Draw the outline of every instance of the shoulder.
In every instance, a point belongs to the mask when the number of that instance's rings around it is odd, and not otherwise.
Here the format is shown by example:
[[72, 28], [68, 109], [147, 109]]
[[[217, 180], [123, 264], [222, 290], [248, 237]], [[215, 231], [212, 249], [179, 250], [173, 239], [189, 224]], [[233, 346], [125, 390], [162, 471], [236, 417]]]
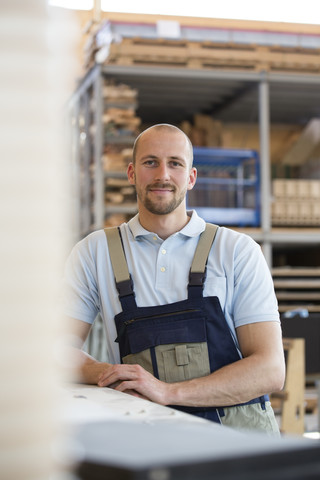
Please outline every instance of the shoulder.
[[236, 231], [226, 227], [219, 227], [216, 236], [215, 243], [218, 244], [220, 248], [224, 248], [228, 250], [228, 251], [232, 250], [236, 253], [240, 253], [242, 251], [249, 251], [260, 250], [260, 246], [248, 235], [241, 232]]
[[225, 274], [231, 278], [233, 276], [241, 271], [245, 273], [248, 269], [255, 270], [261, 266], [265, 261], [260, 245], [253, 240], [249, 235], [224, 227], [219, 227], [209, 256], [209, 262], [215, 270], [221, 274]]
[[106, 241], [105, 231], [101, 229], [93, 232], [89, 234], [85, 237], [76, 243], [75, 248], [80, 249], [91, 249], [95, 247], [99, 246], [104, 242]]
[[104, 230], [98, 230], [91, 233], [76, 243], [72, 249], [70, 256], [74, 258], [77, 257], [82, 259], [83, 261], [96, 258], [99, 254], [99, 252], [105, 252], [107, 248], [107, 243], [105, 234]]

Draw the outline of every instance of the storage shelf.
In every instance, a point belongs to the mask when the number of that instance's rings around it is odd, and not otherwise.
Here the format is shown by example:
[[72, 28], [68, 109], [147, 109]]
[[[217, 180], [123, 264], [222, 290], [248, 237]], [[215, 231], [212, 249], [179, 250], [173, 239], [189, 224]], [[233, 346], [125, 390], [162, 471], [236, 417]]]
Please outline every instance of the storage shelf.
[[[320, 246], [320, 229], [315, 227], [272, 227], [270, 210], [271, 195], [268, 144], [270, 122], [301, 122], [316, 116], [319, 94], [319, 75], [268, 72], [225, 71], [198, 69], [186, 69], [160, 66], [112, 65], [95, 65], [84, 77], [70, 100], [71, 120], [78, 119], [86, 103], [93, 118], [86, 120], [86, 128], [89, 132], [88, 125], [94, 124], [96, 128], [92, 146], [92, 154], [96, 168], [93, 181], [96, 189], [96, 198], [94, 202], [94, 217], [90, 224], [95, 229], [102, 227], [106, 213], [104, 202], [103, 181], [110, 175], [104, 172], [101, 163], [103, 141], [111, 145], [120, 141], [132, 145], [134, 138], [104, 136], [104, 127], [101, 121], [104, 102], [102, 92], [102, 84], [105, 78], [120, 84], [127, 84], [138, 92], [138, 108], [137, 113], [144, 123], [172, 123], [177, 125], [187, 118], [191, 118], [195, 113], [207, 111], [217, 120], [223, 122], [243, 122], [245, 118], [249, 118], [253, 107], [259, 111], [259, 119], [261, 171], [261, 227], [251, 225], [236, 227], [229, 223], [230, 227], [248, 234], [256, 241], [261, 244], [269, 266], [272, 267], [272, 251], [273, 247], [294, 246]], [[119, 212], [136, 213], [132, 207], [128, 210], [122, 205], [114, 209]], [[81, 126], [79, 122], [73, 128], [73, 137], [77, 139]], [[81, 148], [78, 143], [75, 147], [75, 162], [79, 162], [78, 158]], [[116, 174], [116, 178], [126, 178], [120, 175]], [[290, 110], [284, 107], [290, 103]], [[296, 102], [297, 97], [303, 100]]]
[[194, 208], [206, 221], [219, 224], [230, 225], [255, 226], [260, 224], [260, 171], [259, 158], [257, 152], [253, 150], [198, 147], [193, 147], [194, 159], [193, 165], [198, 170], [197, 181], [193, 189], [188, 192], [187, 199], [187, 208]]
[[289, 310], [297, 310], [301, 309], [306, 310], [309, 312], [316, 312], [320, 311], [320, 268], [275, 268], [271, 271], [273, 278], [275, 291], [279, 304], [279, 308], [280, 312], [285, 312]]
[[269, 232], [265, 232], [260, 228], [249, 228], [251, 227], [241, 228], [232, 226], [231, 228], [236, 231], [240, 231], [249, 235], [256, 241], [260, 243], [267, 241], [273, 244], [295, 244], [299, 245], [310, 244], [320, 244], [320, 228], [300, 228], [298, 227], [289, 229], [279, 228], [272, 228]]

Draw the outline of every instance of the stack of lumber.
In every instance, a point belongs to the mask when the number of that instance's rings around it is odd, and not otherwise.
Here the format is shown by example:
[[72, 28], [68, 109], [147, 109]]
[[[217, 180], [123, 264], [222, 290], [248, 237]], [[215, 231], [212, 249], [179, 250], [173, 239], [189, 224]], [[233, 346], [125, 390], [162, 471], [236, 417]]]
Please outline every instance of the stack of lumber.
[[272, 221], [273, 226], [289, 225], [287, 226], [320, 226], [320, 180], [290, 179], [274, 179], [273, 184]]
[[109, 48], [112, 41], [119, 41], [119, 37], [113, 33], [109, 21], [105, 20], [101, 22], [91, 19], [85, 26], [83, 30], [84, 35], [86, 35], [86, 39], [83, 46], [83, 61], [84, 59], [83, 67], [85, 71], [93, 67], [95, 63], [101, 63], [106, 59], [109, 53]]
[[103, 167], [104, 171], [110, 174], [115, 173], [125, 173], [128, 165], [131, 160], [132, 162], [132, 148], [122, 148], [121, 146], [113, 145], [105, 145], [103, 154], [102, 159]]
[[103, 96], [104, 108], [102, 119], [106, 139], [109, 143], [113, 139], [118, 143], [122, 141], [125, 143], [132, 143], [138, 132], [138, 129], [141, 123], [141, 119], [136, 116], [137, 100], [138, 91], [124, 84], [114, 84], [111, 80], [105, 82], [102, 93]]
[[[106, 207], [109, 207], [112, 212], [118, 209], [115, 207], [121, 207], [120, 210], [123, 209], [133, 210], [136, 205], [136, 194], [134, 186], [129, 184], [126, 173], [128, 164], [132, 161], [132, 148], [122, 148], [121, 145], [105, 145], [104, 152], [102, 158], [103, 166], [105, 174], [105, 194], [104, 198]], [[115, 212], [117, 219], [120, 212]], [[108, 222], [113, 222], [113, 219], [108, 219]], [[123, 221], [128, 219], [124, 216]]]
[[180, 124], [181, 130], [189, 137], [191, 141], [194, 146], [213, 147], [221, 147], [223, 144], [223, 129], [222, 122], [215, 120], [211, 116], [199, 113], [193, 116], [192, 123], [189, 121], [185, 121]]
[[[83, 32], [79, 54], [84, 72], [96, 63], [113, 62], [125, 60], [135, 63], [178, 65], [192, 67], [193, 60], [200, 61], [200, 68], [262, 69], [272, 71], [314, 72], [318, 70], [319, 29], [317, 25], [282, 22], [268, 22], [194, 17], [166, 15], [155, 15], [107, 12], [92, 16], [92, 12], [78, 11], [77, 15]], [[166, 40], [173, 49], [179, 48], [178, 52], [160, 50], [156, 47], [166, 46]], [[128, 50], [122, 42], [122, 38], [127, 38], [131, 48], [137, 47], [133, 52]], [[143, 41], [149, 44], [144, 51], [140, 47]], [[200, 49], [200, 55], [193, 50]]]
[[123, 104], [127, 104], [131, 103], [132, 105], [136, 105], [137, 98], [138, 92], [134, 89], [125, 84], [116, 84], [110, 80], [108, 81], [106, 80], [104, 84], [102, 95], [105, 100], [110, 103]]
[[279, 311], [284, 312], [297, 309], [306, 309], [310, 312], [320, 312], [320, 268], [273, 268], [272, 273], [275, 291], [279, 305]]
[[[83, 46], [84, 69], [88, 70], [96, 63], [126, 65], [145, 65], [168, 66], [203, 69], [224, 69], [233, 70], [306, 73], [320, 73], [320, 49], [314, 46], [301, 46], [297, 43], [290, 46], [277, 42], [281, 41], [280, 37], [272, 44], [269, 39], [259, 44], [259, 39], [253, 39], [253, 43], [242, 43], [233, 40], [231, 34], [228, 41], [209, 40], [204, 37], [199, 40], [188, 39], [185, 32], [180, 38], [159, 37], [154, 24], [147, 37], [144, 29], [152, 25], [139, 22], [127, 22], [127, 32], [124, 37], [116, 29], [117, 23], [105, 18], [102, 22], [91, 21], [84, 30], [84, 34], [88, 36]], [[179, 17], [175, 20], [179, 22]]]
[[141, 123], [141, 119], [136, 116], [137, 100], [137, 91], [124, 84], [116, 84], [110, 80], [105, 82], [102, 93], [104, 106], [103, 111], [102, 120], [104, 131], [104, 146], [102, 158], [102, 163], [105, 174], [105, 205], [109, 214], [106, 221], [106, 226], [110, 226], [118, 224], [128, 220], [130, 216], [127, 212], [133, 212], [136, 207], [136, 199], [135, 188], [128, 183], [126, 172], [129, 162], [132, 161], [132, 148], [134, 140], [139, 132], [139, 127]]
[[[232, 122], [221, 122], [209, 115], [200, 113], [193, 115], [192, 119], [181, 122], [179, 126], [191, 140], [194, 146], [246, 149], [259, 151], [260, 147], [259, 130], [259, 124], [251, 122], [246, 123]], [[272, 123], [270, 126], [270, 157], [273, 167], [276, 171], [276, 176], [282, 177], [290, 171], [296, 169], [296, 165], [291, 165], [283, 164], [282, 160], [288, 150], [292, 149], [294, 145], [301, 136], [303, 129], [300, 125], [292, 124]], [[313, 171], [320, 166], [318, 161], [317, 161]], [[306, 167], [306, 175], [308, 174]]]
[[117, 205], [125, 206], [126, 205], [132, 207], [136, 201], [135, 190], [133, 186], [129, 185], [126, 178], [121, 178], [107, 177], [106, 181], [105, 202], [107, 206], [110, 205], [114, 206]]
[[145, 65], [168, 66], [201, 69], [218, 69], [254, 71], [320, 73], [320, 60], [319, 49], [314, 48], [290, 47], [271, 45], [245, 44], [225, 42], [177, 40], [158, 38], [147, 38], [137, 37], [135, 38], [124, 38], [118, 42], [110, 43], [108, 54], [104, 61], [105, 63], [121, 65]]

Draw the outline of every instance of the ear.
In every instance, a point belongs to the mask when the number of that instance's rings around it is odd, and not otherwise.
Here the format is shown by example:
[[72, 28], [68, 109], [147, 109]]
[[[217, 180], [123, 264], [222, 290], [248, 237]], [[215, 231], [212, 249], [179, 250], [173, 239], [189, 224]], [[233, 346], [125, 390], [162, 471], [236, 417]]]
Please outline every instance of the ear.
[[187, 188], [189, 190], [193, 189], [194, 186], [196, 182], [197, 176], [197, 171], [195, 167], [192, 167], [189, 174], [189, 180]]
[[130, 162], [127, 169], [127, 174], [128, 180], [131, 185], [135, 185], [135, 178], [134, 167], [132, 162]]

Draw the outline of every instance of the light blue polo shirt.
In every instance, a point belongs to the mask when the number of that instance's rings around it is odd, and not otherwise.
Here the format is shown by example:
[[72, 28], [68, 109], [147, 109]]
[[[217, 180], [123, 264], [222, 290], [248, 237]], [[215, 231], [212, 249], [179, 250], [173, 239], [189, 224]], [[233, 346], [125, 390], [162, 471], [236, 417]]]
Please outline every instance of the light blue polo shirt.
[[[218, 231], [208, 259], [204, 296], [217, 296], [231, 332], [236, 340], [236, 328], [245, 324], [266, 321], [279, 321], [278, 307], [271, 275], [260, 247], [251, 237], [221, 226]], [[163, 240], [155, 234], [144, 229], [140, 224], [138, 215], [120, 226], [129, 270], [132, 276], [138, 307], [160, 305], [187, 299], [187, 287], [189, 272], [199, 236], [205, 227], [205, 223], [194, 210], [187, 213], [191, 218], [187, 225], [180, 231]], [[100, 230], [87, 236], [74, 247], [67, 261], [64, 282], [64, 314], [91, 324], [99, 312], [105, 325], [110, 361], [116, 363], [120, 361], [118, 344], [114, 341], [117, 335], [113, 317], [121, 311], [121, 307], [116, 288], [104, 230]]]

